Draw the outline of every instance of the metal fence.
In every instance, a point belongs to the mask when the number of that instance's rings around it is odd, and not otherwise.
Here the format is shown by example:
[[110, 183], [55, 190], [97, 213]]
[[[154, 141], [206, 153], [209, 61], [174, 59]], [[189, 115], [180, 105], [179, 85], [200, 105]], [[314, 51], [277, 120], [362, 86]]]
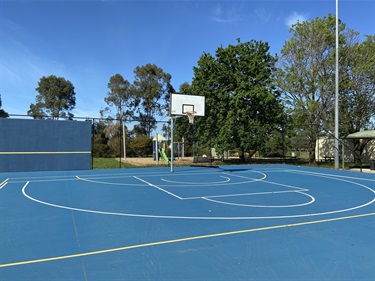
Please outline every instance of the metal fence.
[[[122, 120], [106, 118], [74, 117], [69, 120], [92, 122], [92, 157], [119, 158], [151, 158], [155, 159], [156, 155], [160, 156], [160, 150], [164, 150], [168, 158], [171, 158], [171, 124], [168, 119], [164, 120], [147, 119], [141, 120], [134, 119], [128, 120]], [[319, 126], [314, 126], [316, 130], [311, 130], [311, 124], [306, 124], [286, 129], [278, 129], [269, 134], [268, 138], [257, 141], [262, 145], [253, 148], [246, 152], [244, 162], [266, 161], [289, 162], [310, 162], [312, 157], [317, 163], [334, 161], [334, 137], [329, 131]], [[207, 157], [211, 159], [223, 161], [236, 160], [240, 159], [240, 151], [234, 146], [228, 151], [218, 151], [214, 141], [202, 141], [199, 136], [195, 135], [195, 130], [187, 130], [185, 135], [174, 135], [173, 149], [175, 158], [186, 157]], [[354, 162], [356, 157], [353, 141], [341, 139], [339, 148], [340, 158], [343, 162]], [[361, 157], [369, 158], [374, 157], [374, 148], [368, 148]], [[9, 118], [32, 118], [31, 116], [10, 114]], [[156, 147], [156, 136], [159, 144]], [[52, 117], [45, 116], [46, 120]]]

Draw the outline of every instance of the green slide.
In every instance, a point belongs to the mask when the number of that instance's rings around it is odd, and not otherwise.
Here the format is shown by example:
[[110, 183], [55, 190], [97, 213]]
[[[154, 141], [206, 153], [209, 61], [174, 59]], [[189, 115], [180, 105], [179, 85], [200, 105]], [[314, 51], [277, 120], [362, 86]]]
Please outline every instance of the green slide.
[[162, 158], [166, 164], [169, 164], [169, 160], [164, 150], [165, 149], [163, 149], [159, 150], [160, 153]]

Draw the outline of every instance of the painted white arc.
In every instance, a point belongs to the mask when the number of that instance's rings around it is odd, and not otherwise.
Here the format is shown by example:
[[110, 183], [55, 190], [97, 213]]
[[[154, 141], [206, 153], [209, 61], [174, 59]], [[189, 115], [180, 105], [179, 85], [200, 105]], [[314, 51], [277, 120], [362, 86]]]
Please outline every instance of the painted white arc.
[[[163, 219], [178, 219], [201, 220], [241, 220], [264, 219], [276, 219], [306, 217], [325, 215], [341, 213], [359, 209], [370, 205], [375, 202], [375, 196], [369, 201], [363, 204], [354, 206], [350, 208], [342, 209], [331, 211], [313, 213], [303, 214], [299, 214], [279, 216], [257, 216], [235, 217], [226, 217], [204, 216], [184, 216], [162, 215], [138, 214], [130, 213], [126, 213], [110, 212], [94, 210], [78, 208], [49, 203], [32, 197], [26, 193], [26, 189], [31, 181], [29, 181], [22, 187], [22, 192], [24, 196], [33, 201], [38, 203], [53, 207], [70, 210], [90, 213], [104, 215], [110, 215], [132, 217], [156, 218]], [[354, 182], [347, 180], [345, 180], [328, 175], [321, 175], [311, 174], [312, 176], [316, 176], [320, 177], [327, 178], [350, 183], [367, 189], [373, 193], [375, 193], [375, 190], [365, 185]], [[145, 183], [148, 181], [141, 180]], [[154, 186], [149, 183], [149, 185]]]

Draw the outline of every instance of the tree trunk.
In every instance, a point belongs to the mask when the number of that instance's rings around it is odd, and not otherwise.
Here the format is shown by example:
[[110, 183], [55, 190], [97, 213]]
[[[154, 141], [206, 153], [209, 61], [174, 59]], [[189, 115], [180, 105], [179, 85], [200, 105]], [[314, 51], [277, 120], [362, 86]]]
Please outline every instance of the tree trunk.
[[309, 165], [317, 164], [316, 163], [315, 155], [316, 141], [316, 137], [314, 136], [315, 137], [310, 137], [308, 146], [309, 148]]
[[240, 157], [241, 162], [243, 162], [244, 164], [245, 160], [245, 149], [243, 148], [241, 148], [241, 152]]

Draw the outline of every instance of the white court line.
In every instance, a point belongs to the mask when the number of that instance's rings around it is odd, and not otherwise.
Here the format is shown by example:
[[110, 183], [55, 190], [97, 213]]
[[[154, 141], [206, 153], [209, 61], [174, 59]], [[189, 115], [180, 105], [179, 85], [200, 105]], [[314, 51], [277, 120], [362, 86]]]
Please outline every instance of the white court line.
[[[105, 215], [109, 215], [129, 217], [157, 218], [160, 219], [178, 219], [201, 220], [247, 220], [270, 219], [299, 218], [306, 217], [326, 215], [334, 214], [339, 213], [346, 212], [359, 209], [375, 203], [375, 198], [361, 205], [354, 206], [349, 208], [323, 212], [309, 213], [300, 214], [284, 215], [258, 216], [249, 216], [237, 217], [229, 216], [225, 217], [219, 216], [191, 216], [161, 215], [145, 214], [127, 213], [111, 212], [95, 210], [87, 209], [77, 208], [61, 205], [54, 204], [34, 198], [26, 193], [26, 188], [30, 182], [27, 182], [22, 189], [23, 195], [29, 199], [37, 203], [43, 204], [49, 206], [63, 209], [76, 211], [96, 214]], [[348, 182], [353, 184], [367, 189], [375, 193], [375, 191], [369, 187], [358, 183], [340, 179], [332, 178], [334, 180], [343, 181]]]
[[73, 176], [70, 178], [63, 178], [49, 179], [33, 180], [28, 179], [30, 178], [26, 178], [22, 180], [18, 180], [16, 181], [12, 179], [12, 183], [22, 183], [26, 181], [35, 182], [52, 182], [71, 181], [75, 181], [78, 179]]
[[[166, 172], [143, 172], [128, 174], [123, 173], [105, 174], [92, 174], [82, 175], [82, 177], [93, 179], [100, 178], [112, 178], [119, 177], [117, 178], [126, 177], [132, 177], [136, 176], [149, 177], [160, 177], [160, 175], [170, 176], [181, 175], [191, 175], [193, 171], [195, 175], [196, 174], [215, 174], [219, 173], [216, 171], [208, 172], [207, 170], [197, 171], [188, 170], [184, 171], [176, 171], [174, 174], [170, 173], [170, 171]], [[138, 169], [141, 170], [143, 169]]]
[[182, 199], [184, 200], [200, 199], [213, 198], [219, 198], [234, 197], [243, 196], [262, 195], [274, 194], [283, 193], [297, 193], [303, 191], [310, 191], [307, 189], [302, 189], [297, 191], [293, 190], [275, 191], [264, 192], [244, 193], [232, 194], [214, 195], [202, 196], [192, 197], [188, 197]]
[[283, 208], [300, 207], [304, 206], [309, 205], [315, 202], [315, 198], [314, 197], [299, 191], [294, 191], [294, 192], [303, 194], [312, 198], [309, 202], [299, 204], [289, 205], [279, 205], [281, 206], [273, 205], [259, 205], [245, 204], [233, 203], [222, 201], [215, 200], [208, 198], [201, 198], [203, 199], [214, 203], [226, 205], [241, 207], [258, 208]]
[[1, 189], [7, 185], [9, 178], [6, 179], [2, 182], [0, 184], [0, 189]]
[[170, 192], [159, 187], [158, 186], [148, 182], [136, 176], [133, 177], [144, 183], [159, 190], [164, 192], [172, 196], [181, 200], [184, 199]]
[[348, 176], [339, 175], [324, 173], [312, 172], [306, 171], [292, 170], [286, 169], [285, 172], [294, 173], [298, 174], [316, 176], [327, 177], [331, 177], [348, 179], [352, 179], [366, 181], [370, 181], [375, 182], [375, 177], [374, 175], [374, 179], [361, 178]]
[[[263, 205], [241, 204], [222, 201], [211, 199], [212, 198], [219, 198], [232, 197], [237, 195], [229, 195], [225, 196], [226, 195], [218, 196], [208, 196], [202, 197], [202, 199], [213, 202], [213, 203], [243, 207], [248, 207], [271, 208], [281, 208], [298, 207], [307, 205], [311, 204], [315, 202], [315, 198], [309, 194], [303, 193], [309, 191], [308, 189], [293, 186], [279, 183], [277, 183], [265, 180], [262, 180], [262, 182], [274, 185], [290, 188], [295, 189], [295, 190], [282, 191], [268, 192], [260, 192], [256, 193], [242, 194], [238, 195], [239, 196], [247, 195], [262, 195], [266, 194], [287, 193], [294, 192], [299, 193], [308, 197], [310, 197], [311, 200], [308, 202], [299, 204], [287, 205], [278, 206], [274, 205]], [[232, 174], [231, 175], [233, 176], [246, 179], [250, 179], [248, 177]]]
[[[23, 182], [27, 181], [36, 182], [50, 181], [69, 180], [76, 180], [76, 175], [72, 175], [60, 176], [34, 176], [16, 177], [12, 177], [12, 182]], [[87, 179], [96, 179], [96, 178], [100, 179], [109, 178], [109, 179], [116, 178], [125, 178], [127, 177], [132, 178], [134, 175], [134, 173], [130, 174], [126, 174], [124, 170], [124, 173], [120, 173], [98, 174], [100, 173], [92, 174], [88, 174], [78, 175], [82, 180]], [[149, 177], [154, 176], [159, 176], [164, 173], [167, 177], [171, 173], [169, 172], [149, 172], [147, 173], [143, 172], [138, 174]], [[211, 174], [215, 172], [208, 173], [206, 170], [201, 172], [195, 172], [193, 173], [205, 174], [203, 173]], [[191, 173], [191, 171], [185, 171], [183, 172], [174, 173], [176, 174], [180, 173], [181, 174]]]
[[[108, 182], [93, 180], [88, 179], [79, 177], [80, 176], [76, 176], [77, 179], [80, 180], [92, 183], [108, 185], [112, 185], [129, 186], [145, 186], [142, 184], [128, 183], [124, 183]], [[131, 176], [131, 178], [134, 178], [136, 176]]]
[[[225, 181], [220, 182], [198, 183], [181, 183], [175, 182], [161, 178], [160, 179], [165, 182], [169, 182], [169, 184], [161, 184], [161, 186], [176, 186], [176, 184], [179, 184], [179, 187], [186, 186], [198, 186], [221, 185], [226, 185], [224, 186], [233, 185], [238, 185], [263, 180], [267, 176], [263, 173], [255, 171], [257, 173], [263, 175], [263, 177], [258, 179], [254, 178], [244, 177], [247, 181], [230, 182], [231, 180], [230, 178], [219, 176], [228, 179]], [[141, 184], [121, 183], [116, 183], [104, 181], [92, 180], [95, 178], [85, 178], [78, 176], [75, 177], [78, 179], [84, 181], [101, 184], [115, 185], [132, 186], [142, 186]], [[186, 175], [184, 174], [180, 174], [176, 173], [174, 174], [169, 174], [165, 176], [167, 176], [174, 177], [180, 175]], [[217, 175], [218, 173], [216, 172], [214, 173], [200, 173], [200, 175]], [[129, 178], [129, 177], [133, 178], [138, 177], [133, 175], [134, 176], [130, 176], [116, 177], [117, 178]], [[107, 178], [115, 178], [113, 177], [101, 177], [102, 179]], [[143, 178], [146, 177], [151, 177], [150, 175], [142, 176]], [[160, 173], [159, 175], [155, 174], [156, 175], [152, 175], [152, 177], [156, 176], [160, 176]], [[227, 174], [231, 176], [233, 174]], [[149, 184], [149, 182], [146, 183]]]
[[[230, 216], [226, 217], [216, 216], [189, 216], [163, 215], [128, 213], [120, 213], [86, 209], [70, 207], [68, 206], [53, 204], [48, 202], [42, 201], [32, 197], [26, 193], [26, 188], [29, 183], [28, 181], [22, 189], [23, 195], [29, 199], [35, 202], [53, 207], [70, 210], [90, 213], [104, 215], [110, 215], [132, 217], [157, 218], [162, 219], [182, 219], [205, 220], [234, 220], [269, 219], [278, 219], [287, 218], [306, 217], [333, 214], [355, 210], [362, 208], [375, 203], [375, 196], [371, 200], [363, 204], [354, 206], [344, 209], [338, 209], [329, 211], [313, 213], [296, 214], [288, 215], [282, 215], [260, 216], [250, 216], [236, 217]], [[347, 180], [341, 179], [328, 174], [329, 175], [321, 174], [319, 176], [315, 173], [311, 175], [313, 176], [323, 177], [338, 181], [346, 182], [365, 188], [375, 194], [375, 190], [365, 185]], [[165, 193], [166, 191], [156, 186], [151, 184], [145, 180], [139, 179], [139, 180], [148, 185], [157, 188]], [[166, 192], [170, 195], [176, 197], [176, 195]], [[297, 190], [293, 192], [301, 192]], [[289, 171], [284, 170], [285, 173]], [[230, 174], [233, 176], [235, 174]]]
[[[49, 206], [63, 209], [96, 214], [103, 215], [109, 215], [129, 217], [157, 218], [160, 219], [177, 219], [200, 220], [247, 220], [270, 219], [299, 218], [306, 217], [325, 215], [346, 212], [362, 208], [367, 206], [375, 202], [375, 199], [360, 205], [345, 209], [341, 209], [332, 211], [325, 212], [311, 213], [289, 215], [257, 216], [232, 217], [230, 216], [226, 217], [206, 216], [186, 216], [164, 215], [143, 214], [129, 213], [108, 212], [88, 209], [76, 208], [62, 205], [54, 204], [37, 199], [32, 197], [26, 193], [26, 188], [30, 182], [28, 182], [23, 186], [22, 191], [23, 195], [29, 199], [37, 203]], [[353, 182], [353, 184], [361, 186], [370, 189], [366, 186]]]
[[[255, 181], [260, 181], [270, 184], [280, 186], [291, 188], [295, 189], [299, 191], [309, 191], [308, 189], [304, 188], [302, 188], [290, 185], [278, 183], [273, 182], [262, 179], [257, 180]], [[246, 179], [253, 179], [248, 177], [232, 174], [229, 175], [234, 175], [232, 176]], [[224, 174], [226, 174], [225, 172]]]
[[[216, 200], [214, 200], [208, 197], [203, 197], [202, 199], [219, 204], [236, 206], [243, 207], [265, 208], [282, 208], [299, 207], [308, 205], [313, 203], [314, 201], [315, 203], [315, 198], [312, 196], [303, 192], [297, 191], [288, 191], [290, 194], [290, 192], [299, 193], [306, 196], [311, 198], [312, 199], [308, 202], [299, 204], [287, 205], [260, 205], [248, 204], [244, 204], [234, 203]], [[277, 193], [288, 193], [286, 192], [274, 192]]]
[[181, 182], [169, 180], [167, 180], [163, 178], [161, 178], [162, 181], [170, 183], [179, 184], [189, 184], [189, 186], [192, 185], [200, 185], [198, 186], [207, 185], [220, 184], [225, 183], [231, 181], [231, 179], [227, 177], [219, 176], [220, 177], [225, 179], [225, 181], [215, 182], [200, 183], [194, 182]]

